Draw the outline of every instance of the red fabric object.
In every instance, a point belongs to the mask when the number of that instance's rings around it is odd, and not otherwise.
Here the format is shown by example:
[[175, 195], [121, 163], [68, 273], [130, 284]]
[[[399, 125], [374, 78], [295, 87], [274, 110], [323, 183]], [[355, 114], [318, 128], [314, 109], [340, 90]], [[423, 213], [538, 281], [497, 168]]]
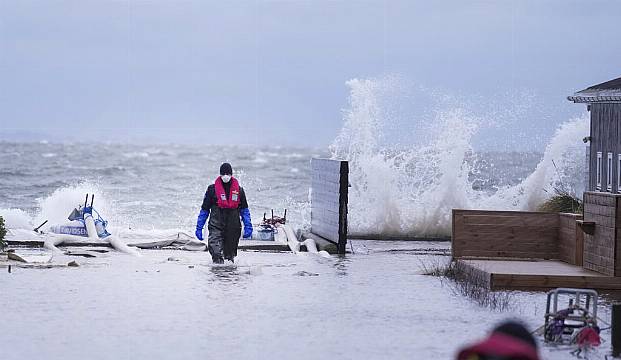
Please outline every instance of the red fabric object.
[[601, 343], [601, 339], [599, 335], [595, 329], [591, 327], [584, 327], [578, 334], [576, 338], [576, 342], [580, 347], [589, 346], [599, 346]]
[[498, 333], [492, 333], [489, 337], [482, 341], [461, 350], [458, 355], [457, 360], [465, 360], [473, 355], [496, 356], [505, 357], [509, 359], [530, 360], [538, 360], [540, 359], [536, 348], [530, 344], [522, 340], [506, 334]]
[[234, 209], [239, 207], [240, 201], [240, 188], [237, 180], [233, 177], [231, 177], [230, 194], [225, 193], [223, 182], [219, 176], [215, 181], [214, 185], [217, 202], [218, 207], [226, 209]]

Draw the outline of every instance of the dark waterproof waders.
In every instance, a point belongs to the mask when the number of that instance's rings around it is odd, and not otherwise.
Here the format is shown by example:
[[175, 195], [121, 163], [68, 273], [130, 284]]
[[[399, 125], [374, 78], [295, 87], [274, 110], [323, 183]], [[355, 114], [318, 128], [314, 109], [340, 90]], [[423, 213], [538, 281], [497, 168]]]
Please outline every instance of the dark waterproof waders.
[[210, 216], [208, 226], [209, 233], [208, 240], [208, 249], [212, 257], [213, 262], [217, 264], [222, 263], [224, 259], [232, 261], [237, 254], [238, 245], [241, 234], [241, 226], [239, 209], [223, 209], [214, 204], [210, 211]]

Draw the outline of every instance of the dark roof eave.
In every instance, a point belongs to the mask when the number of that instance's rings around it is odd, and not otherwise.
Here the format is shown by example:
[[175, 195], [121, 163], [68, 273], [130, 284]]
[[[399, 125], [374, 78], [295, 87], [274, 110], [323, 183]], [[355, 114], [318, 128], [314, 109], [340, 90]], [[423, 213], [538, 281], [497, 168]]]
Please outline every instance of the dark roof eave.
[[567, 99], [576, 103], [621, 103], [621, 95], [617, 96], [583, 96], [576, 95], [572, 96], [568, 96]]
[[618, 91], [621, 90], [621, 77], [611, 80], [595, 85], [592, 86], [586, 89], [581, 91], [582, 92], [586, 91], [601, 90], [614, 90]]
[[573, 95], [567, 97], [568, 100], [577, 103], [614, 103], [621, 102], [621, 77], [598, 84], [577, 92]]

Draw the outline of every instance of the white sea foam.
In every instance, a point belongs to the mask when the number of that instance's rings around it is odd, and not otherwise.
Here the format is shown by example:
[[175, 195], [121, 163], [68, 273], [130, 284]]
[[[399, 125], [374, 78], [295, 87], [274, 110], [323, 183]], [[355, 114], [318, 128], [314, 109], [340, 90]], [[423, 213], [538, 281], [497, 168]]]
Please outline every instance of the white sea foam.
[[[514, 210], [534, 210], [554, 192], [554, 188], [561, 186], [581, 197], [584, 187], [584, 146], [581, 140], [589, 132], [587, 116], [568, 121], [560, 126], [546, 148], [543, 158], [533, 173], [517, 185], [503, 187], [494, 192], [473, 190], [475, 178], [471, 162], [465, 160], [473, 154], [472, 141], [481, 125], [487, 123], [459, 107], [437, 111], [433, 122], [432, 135], [425, 141], [406, 149], [397, 149], [394, 144], [385, 145], [383, 129], [391, 119], [386, 116], [389, 112], [382, 108], [384, 102], [382, 98], [387, 92], [394, 96], [390, 88], [395, 82], [393, 78], [386, 80], [350, 80], [347, 84], [350, 88], [349, 108], [344, 112], [344, 126], [331, 147], [332, 157], [350, 160], [349, 229], [354, 234], [414, 235], [423, 236], [450, 235], [451, 208]], [[421, 138], [420, 134], [411, 134], [413, 138]], [[412, 123], [417, 119], [406, 119]]]
[[21, 209], [0, 209], [0, 214], [5, 220], [9, 229], [32, 229], [47, 220], [48, 222], [44, 229], [53, 224], [62, 224], [68, 221], [68, 216], [73, 209], [84, 203], [86, 194], [96, 194], [95, 197], [94, 207], [104, 216], [111, 213], [109, 204], [105, 197], [104, 193], [96, 184], [85, 182], [81, 182], [75, 185], [56, 189], [53, 193], [48, 196], [37, 199], [37, 209], [32, 215]]
[[[34, 222], [38, 224], [46, 220], [51, 224], [63, 223], [68, 221], [67, 217], [73, 209], [84, 203], [86, 194], [95, 194], [94, 207], [102, 214], [106, 214], [110, 213], [110, 208], [104, 192], [100, 188], [97, 184], [86, 182], [81, 182], [75, 185], [61, 188], [54, 191], [51, 195], [38, 199], [38, 212], [34, 218]], [[89, 206], [90, 204], [90, 195], [89, 197]]]
[[5, 220], [5, 226], [9, 229], [26, 229], [30, 230], [34, 228], [32, 225], [32, 218], [28, 213], [21, 209], [10, 208], [12, 209], [0, 209], [0, 216]]
[[123, 154], [124, 157], [129, 158], [147, 158], [149, 157], [149, 153], [147, 152], [130, 152]]
[[[37, 200], [38, 205], [34, 215], [20, 209], [0, 209], [0, 214], [5, 220], [7, 228], [12, 229], [31, 230], [48, 219], [48, 223], [41, 229], [46, 230], [50, 225], [66, 223], [70, 212], [84, 203], [86, 194], [91, 194], [95, 194], [94, 207], [101, 216], [109, 222], [108, 230], [124, 240], [131, 241], [143, 240], [153, 241], [178, 238], [180, 234], [184, 233], [184, 229], [164, 229], [146, 228], [130, 229], [126, 221], [115, 213], [113, 206], [106, 197], [106, 193], [97, 184], [88, 182], [81, 182], [75, 185], [59, 188], [48, 196]], [[88, 203], [90, 206], [90, 195]]]

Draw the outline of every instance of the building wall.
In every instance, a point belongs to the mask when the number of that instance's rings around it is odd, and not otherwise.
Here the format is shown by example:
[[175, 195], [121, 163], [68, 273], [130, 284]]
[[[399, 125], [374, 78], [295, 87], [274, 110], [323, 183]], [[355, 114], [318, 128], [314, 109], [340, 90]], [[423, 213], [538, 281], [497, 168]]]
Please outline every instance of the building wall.
[[[606, 183], [608, 169], [607, 162], [607, 153], [611, 151], [613, 155], [612, 178], [612, 193], [619, 193], [618, 186], [617, 174], [619, 170], [619, 164], [618, 157], [621, 152], [621, 104], [617, 103], [596, 103], [590, 104], [591, 120], [590, 129], [591, 135], [589, 170], [589, 184], [587, 189], [591, 191], [600, 191], [607, 192], [607, 181]], [[597, 189], [597, 153], [602, 152], [602, 164], [601, 168], [602, 182], [601, 189]]]
[[586, 192], [584, 195], [584, 222], [595, 222], [595, 229], [593, 235], [584, 234], [583, 268], [611, 276], [621, 276], [621, 257], [619, 253], [621, 248], [621, 244], [619, 240], [621, 220], [621, 195], [598, 192]]

